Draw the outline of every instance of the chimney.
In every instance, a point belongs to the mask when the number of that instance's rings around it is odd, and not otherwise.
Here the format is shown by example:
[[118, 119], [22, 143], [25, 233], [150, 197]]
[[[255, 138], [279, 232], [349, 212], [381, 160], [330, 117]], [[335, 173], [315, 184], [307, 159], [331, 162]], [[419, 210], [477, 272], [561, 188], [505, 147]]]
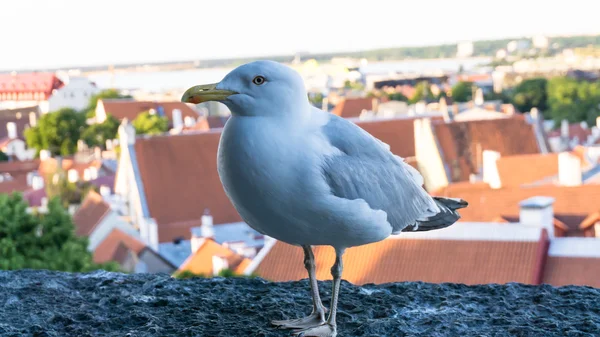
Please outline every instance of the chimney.
[[120, 125], [118, 130], [119, 138], [119, 144], [127, 145], [131, 145], [135, 144], [135, 140], [136, 136], [135, 128], [130, 124], [127, 118], [124, 118]]
[[74, 169], [70, 169], [68, 172], [68, 181], [72, 183], [74, 183], [78, 181], [79, 180], [79, 176], [78, 171]]
[[539, 110], [535, 107], [530, 110], [530, 115], [533, 120], [536, 121], [539, 119]]
[[50, 158], [51, 156], [50, 151], [48, 150], [41, 150], [39, 154], [39, 157], [41, 161], [44, 161]]
[[578, 186], [582, 185], [582, 178], [581, 161], [578, 157], [574, 155], [569, 152], [560, 152], [558, 158], [558, 171], [559, 181], [560, 185], [565, 186]]
[[372, 99], [372, 104], [371, 111], [375, 112], [376, 113], [378, 112], [379, 104], [379, 99], [375, 97], [373, 98]]
[[32, 186], [33, 182], [33, 177], [37, 176], [35, 175], [37, 174], [33, 172], [29, 172], [26, 177], [27, 183], [28, 186]]
[[40, 176], [36, 175], [32, 177], [31, 186], [33, 190], [39, 190], [43, 188], [44, 186], [44, 179]]
[[426, 111], [426, 105], [424, 101], [420, 101], [415, 104], [415, 111], [417, 115], [421, 115], [425, 113]]
[[172, 118], [173, 128], [179, 130], [183, 128], [183, 126], [182, 111], [179, 109], [173, 109], [172, 112]]
[[501, 156], [499, 152], [490, 150], [484, 150], [482, 154], [483, 168], [483, 181], [488, 184], [489, 184], [491, 188], [497, 189], [501, 187], [501, 183], [497, 166], [497, 161]]
[[111, 189], [110, 187], [105, 185], [101, 185], [99, 189], [100, 195], [104, 198], [106, 198], [110, 196], [111, 194]]
[[16, 139], [17, 137], [17, 128], [16, 123], [12, 122], [10, 122], [6, 123], [6, 125], [9, 139]]
[[99, 147], [95, 147], [94, 150], [94, 156], [96, 159], [97, 160], [101, 160], [102, 158], [102, 149]]
[[37, 126], [37, 114], [34, 112], [30, 112], [29, 115], [29, 124], [32, 128], [33, 127]]
[[193, 127], [196, 122], [196, 121], [193, 117], [187, 116], [184, 119], [184, 126], [189, 127]]
[[447, 105], [446, 99], [443, 97], [441, 97], [439, 103], [440, 108], [439, 109], [443, 116], [445, 122], [451, 122], [453, 118], [451, 117], [453, 117], [450, 112]]
[[553, 205], [555, 199], [551, 197], [539, 196], [535, 196], [522, 201], [519, 203], [520, 209], [519, 222], [524, 225], [545, 228], [548, 232], [549, 237], [554, 237], [554, 231], [553, 218], [554, 220]]
[[140, 227], [140, 236], [148, 245], [151, 248], [155, 251], [158, 251], [158, 230], [156, 221], [152, 218], [144, 218]]
[[477, 88], [476, 91], [474, 101], [475, 106], [482, 106], [484, 103], [484, 97], [483, 92], [481, 88]]
[[212, 215], [210, 215], [210, 213], [209, 209], [205, 209], [203, 216], [202, 214], [201, 223], [201, 236], [204, 238], [214, 238], [214, 234], [213, 219]]
[[569, 124], [567, 120], [565, 119], [564, 118], [561, 122], [561, 137], [568, 139], [569, 137]]
[[213, 271], [213, 275], [216, 275], [223, 270], [228, 269], [229, 267], [227, 260], [225, 257], [217, 255], [212, 256]]

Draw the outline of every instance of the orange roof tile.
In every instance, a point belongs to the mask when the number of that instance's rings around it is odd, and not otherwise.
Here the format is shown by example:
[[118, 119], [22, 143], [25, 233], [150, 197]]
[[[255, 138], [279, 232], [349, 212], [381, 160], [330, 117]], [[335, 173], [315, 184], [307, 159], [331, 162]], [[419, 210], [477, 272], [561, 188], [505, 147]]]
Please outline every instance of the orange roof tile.
[[575, 285], [588, 286], [600, 288], [600, 258], [566, 257], [549, 256], [547, 260], [543, 278], [543, 282], [555, 286]]
[[480, 120], [445, 123], [432, 123], [432, 127], [438, 141], [442, 158], [449, 168], [451, 181], [468, 181], [471, 173], [477, 173], [479, 168], [478, 161], [480, 157], [478, 146], [480, 146], [480, 150], [492, 150], [497, 151], [504, 156], [510, 155], [540, 153], [534, 131], [533, 126], [528, 124], [524, 119], [517, 115], [516, 117], [488, 120]]
[[[558, 153], [553, 153], [543, 154], [540, 153], [536, 154], [528, 154], [509, 156], [504, 156], [498, 159], [497, 166], [502, 186], [517, 186], [523, 184], [531, 183], [549, 177], [554, 176], [558, 174]], [[570, 152], [581, 159], [582, 168], [586, 168], [586, 163], [584, 157], [577, 152]]]
[[[390, 150], [395, 154], [401, 157], [415, 157], [415, 145], [414, 122], [416, 118], [395, 118], [393, 119], [356, 120], [353, 120], [356, 124], [376, 138], [377, 138], [390, 146]], [[431, 119], [441, 121], [442, 117], [435, 117]]]
[[95, 263], [103, 263], [113, 261], [117, 258], [116, 254], [119, 253], [119, 246], [122, 244], [135, 254], [139, 254], [146, 246], [143, 242], [120, 230], [115, 228], [105, 238], [95, 249], [93, 258]]
[[[547, 249], [546, 244], [541, 238], [539, 242], [479, 241], [458, 240], [402, 239], [391, 238], [376, 243], [347, 249], [344, 258], [343, 279], [355, 284], [378, 283], [409, 281], [436, 282], [434, 283], [449, 282], [472, 284], [518, 282], [535, 284], [539, 281], [542, 253], [543, 249]], [[261, 262], [256, 271], [259, 276], [272, 281], [290, 281], [308, 278], [303, 264], [303, 254], [300, 248], [278, 241]], [[334, 251], [331, 247], [319, 246], [314, 248], [316, 260], [316, 275], [319, 280], [331, 280], [330, 269], [335, 259]]]
[[83, 201], [82, 204], [73, 215], [73, 219], [76, 229], [76, 234], [80, 236], [87, 236], [91, 235], [95, 228], [110, 211], [110, 205], [104, 201], [101, 195], [92, 190], [87, 195]]
[[[157, 136], [137, 139], [135, 145], [137, 160], [150, 216], [156, 220], [159, 228], [159, 242], [171, 241], [178, 236], [191, 237], [190, 229], [201, 217], [207, 207], [210, 211], [216, 224], [241, 221], [241, 218], [230, 202], [223, 189], [217, 171], [217, 153], [220, 136], [220, 130], [213, 131], [164, 136]], [[182, 224], [176, 226], [171, 224]]]
[[589, 214], [599, 210], [600, 206], [597, 201], [600, 197], [600, 189], [595, 185], [584, 185], [571, 187], [551, 185], [544, 185], [532, 187], [507, 187], [498, 189], [462, 188], [455, 191], [452, 184], [435, 192], [434, 195], [450, 197], [461, 198], [469, 202], [469, 207], [461, 210], [461, 221], [471, 221], [475, 222], [488, 221], [500, 215], [504, 217], [512, 217], [518, 220], [519, 214], [519, 202], [534, 196], [547, 196], [555, 198], [553, 209], [556, 218], [564, 223], [570, 229], [566, 236], [581, 236], [586, 235], [578, 227]]
[[[62, 158], [61, 161], [62, 162], [61, 166], [64, 171], [68, 171], [72, 169], [76, 170], [78, 173], [80, 178], [83, 178], [85, 169], [92, 167], [99, 169], [102, 167], [102, 161], [98, 160], [94, 160], [89, 162], [78, 162], [71, 158]], [[46, 179], [48, 179], [50, 175], [56, 173], [58, 166], [58, 160], [55, 158], [49, 158], [40, 162], [39, 169], [40, 174]]]
[[124, 99], [111, 99], [107, 100], [102, 100], [105, 112], [111, 115], [120, 121], [126, 118], [131, 121], [135, 119], [139, 115], [152, 109], [158, 110], [162, 107], [164, 110], [165, 115], [172, 123], [172, 112], [175, 108], [181, 110], [182, 119], [189, 117], [196, 119], [200, 116], [191, 106], [186, 103], [174, 101], [161, 102], [139, 101]]
[[558, 174], [558, 153], [551, 153], [547, 154], [529, 154], [510, 156], [504, 156], [498, 159], [497, 166], [502, 186], [514, 186], [532, 182], [554, 175]]
[[333, 109], [332, 113], [341, 117], [348, 118], [357, 117], [361, 114], [363, 110], [373, 110], [373, 98], [367, 97], [365, 98], [345, 98], [340, 101]]
[[213, 271], [213, 256], [219, 256], [226, 259], [231, 270], [239, 274], [243, 273], [244, 269], [250, 264], [250, 260], [226, 248], [210, 239], [206, 239], [200, 246], [197, 251], [193, 254], [182, 264], [178, 270], [178, 272], [187, 271], [197, 274], [208, 275], [212, 275]]

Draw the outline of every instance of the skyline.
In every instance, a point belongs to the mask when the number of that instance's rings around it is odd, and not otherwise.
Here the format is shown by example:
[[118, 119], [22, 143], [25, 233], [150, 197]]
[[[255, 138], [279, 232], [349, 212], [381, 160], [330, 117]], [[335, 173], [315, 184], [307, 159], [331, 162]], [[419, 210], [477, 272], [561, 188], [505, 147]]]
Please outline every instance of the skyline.
[[[0, 30], [17, 33], [4, 35], [1, 43], [11, 52], [0, 53], [0, 70], [93, 66], [98, 65], [288, 55], [299, 52], [320, 53], [347, 52], [372, 49], [445, 44], [473, 40], [487, 40], [545, 35], [580, 35], [600, 33], [600, 28], [595, 24], [594, 11], [581, 11], [588, 6], [584, 0], [570, 0], [569, 6], [545, 5], [542, 1], [520, 2], [516, 0], [505, 0], [500, 7], [489, 10], [480, 8], [474, 0], [457, 1], [450, 4], [440, 0], [429, 0], [427, 5], [414, 3], [401, 4], [393, 1], [370, 1], [367, 7], [351, 6], [338, 0], [321, 3], [315, 0], [307, 0], [296, 6], [266, 0], [251, 2], [231, 1], [226, 4], [183, 0], [173, 0], [166, 5], [135, 0], [124, 2], [113, 0], [104, 1], [101, 7], [90, 7], [72, 0], [46, 1], [23, 0], [6, 4], [0, 15]], [[540, 12], [545, 16], [531, 18], [531, 13]], [[436, 11], [424, 12], [423, 8], [435, 8]], [[421, 15], [402, 15], [402, 13], [424, 13]], [[278, 13], [267, 13], [267, 7]]]

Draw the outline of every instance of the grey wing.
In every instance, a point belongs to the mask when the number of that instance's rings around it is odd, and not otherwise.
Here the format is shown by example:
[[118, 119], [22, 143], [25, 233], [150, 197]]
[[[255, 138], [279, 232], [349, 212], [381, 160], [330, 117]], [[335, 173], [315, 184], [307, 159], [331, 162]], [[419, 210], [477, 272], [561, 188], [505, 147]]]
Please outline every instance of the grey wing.
[[432, 197], [422, 188], [423, 179], [419, 172], [389, 151], [389, 146], [374, 137], [355, 124], [333, 114], [328, 123], [323, 126], [323, 131], [331, 145], [340, 150], [342, 154], [328, 157], [323, 166], [323, 174], [333, 194], [338, 197], [351, 200], [362, 199], [374, 210], [382, 210], [386, 212], [388, 221], [393, 227], [392, 233], [397, 233], [408, 226], [414, 225], [417, 220], [436, 214], [439, 210]]

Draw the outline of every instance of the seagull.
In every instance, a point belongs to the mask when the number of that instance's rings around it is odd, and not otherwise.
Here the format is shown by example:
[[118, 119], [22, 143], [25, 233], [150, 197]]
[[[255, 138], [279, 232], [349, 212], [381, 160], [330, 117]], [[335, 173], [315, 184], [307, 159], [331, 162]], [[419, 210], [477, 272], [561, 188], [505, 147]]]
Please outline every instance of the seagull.
[[[223, 128], [217, 155], [218, 173], [225, 192], [235, 208], [246, 223], [260, 233], [303, 249], [305, 267], [308, 273], [313, 304], [312, 312], [305, 318], [272, 321], [272, 325], [291, 330], [292, 335], [326, 337], [337, 336], [336, 312], [343, 268], [343, 254], [347, 248], [378, 242], [394, 234], [409, 231], [426, 231], [448, 227], [461, 218], [456, 209], [467, 207], [467, 202], [462, 199], [431, 197], [423, 187], [423, 178], [417, 170], [391, 152], [388, 145], [374, 137], [352, 122], [312, 106], [301, 75], [288, 66], [274, 61], [262, 60], [241, 65], [230, 72], [218, 83], [193, 86], [182, 95], [181, 102], [197, 104], [209, 101], [221, 102], [229, 108], [232, 114]], [[326, 309], [320, 299], [315, 271], [315, 258], [311, 247], [321, 245], [332, 246], [337, 257], [330, 271], [333, 279], [330, 310]]]

